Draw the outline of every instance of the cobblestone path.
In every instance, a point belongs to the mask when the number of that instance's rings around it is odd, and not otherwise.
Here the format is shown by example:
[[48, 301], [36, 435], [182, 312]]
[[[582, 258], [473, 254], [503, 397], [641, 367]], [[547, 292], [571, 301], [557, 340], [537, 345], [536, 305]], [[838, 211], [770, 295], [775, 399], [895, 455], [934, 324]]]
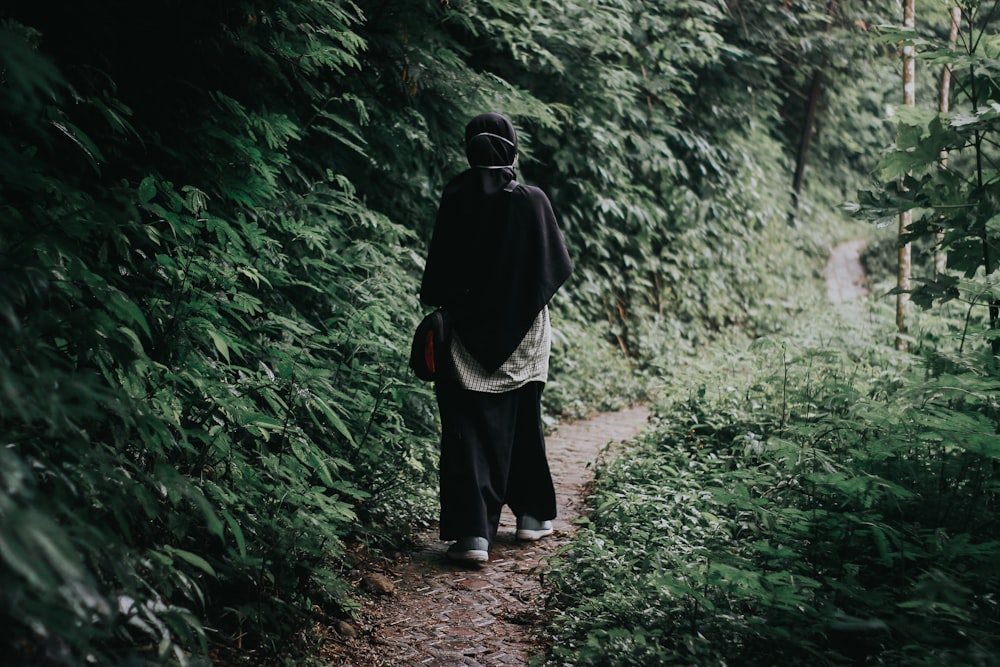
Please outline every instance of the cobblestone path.
[[556, 486], [559, 516], [554, 522], [555, 534], [537, 542], [517, 542], [514, 537], [514, 518], [505, 507], [490, 562], [478, 568], [451, 564], [444, 555], [448, 544], [437, 540], [436, 527], [420, 536], [417, 550], [403, 555], [384, 573], [390, 581], [393, 592], [365, 597], [360, 620], [350, 628], [341, 628], [348, 637], [329, 634], [321, 653], [333, 666], [366, 667], [389, 665], [465, 666], [522, 666], [545, 650], [542, 573], [545, 561], [572, 537], [573, 521], [584, 513], [585, 490], [593, 475], [593, 465], [606, 445], [631, 439], [644, 427], [649, 414], [643, 406], [616, 412], [602, 413], [588, 420], [563, 425], [547, 439], [548, 457]]

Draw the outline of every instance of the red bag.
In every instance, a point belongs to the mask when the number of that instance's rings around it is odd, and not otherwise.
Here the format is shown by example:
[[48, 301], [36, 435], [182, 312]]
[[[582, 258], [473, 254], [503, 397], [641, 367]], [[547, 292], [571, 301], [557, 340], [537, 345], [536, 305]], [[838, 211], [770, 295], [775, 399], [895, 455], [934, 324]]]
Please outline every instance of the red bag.
[[451, 318], [445, 309], [437, 309], [426, 316], [417, 327], [412, 340], [409, 366], [420, 379], [428, 381], [439, 381], [449, 373], [450, 365]]

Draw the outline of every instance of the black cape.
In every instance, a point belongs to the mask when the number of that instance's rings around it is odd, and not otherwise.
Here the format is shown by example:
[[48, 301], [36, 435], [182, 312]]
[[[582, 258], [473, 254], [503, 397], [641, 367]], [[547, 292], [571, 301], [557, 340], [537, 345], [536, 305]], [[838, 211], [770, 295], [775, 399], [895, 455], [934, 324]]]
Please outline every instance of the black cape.
[[[428, 305], [449, 307], [453, 315], [454, 326], [464, 346], [489, 373], [495, 371], [518, 346], [537, 315], [571, 274], [573, 266], [547, 196], [539, 188], [519, 183], [510, 191], [499, 188], [483, 188], [483, 172], [474, 168], [461, 173], [447, 185], [443, 193], [428, 254], [420, 292], [420, 299]], [[485, 175], [491, 179], [512, 180], [513, 172], [504, 170], [505, 176], [495, 172]]]

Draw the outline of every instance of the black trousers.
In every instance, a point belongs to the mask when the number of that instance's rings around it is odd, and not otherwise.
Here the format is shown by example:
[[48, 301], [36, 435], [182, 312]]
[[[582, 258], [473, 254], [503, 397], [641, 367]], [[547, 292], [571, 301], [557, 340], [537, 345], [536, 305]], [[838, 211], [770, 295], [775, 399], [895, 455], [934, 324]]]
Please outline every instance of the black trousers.
[[540, 404], [543, 382], [534, 382], [511, 392], [496, 394], [469, 391], [450, 383], [438, 383], [437, 396], [442, 425], [440, 468], [440, 536], [442, 540], [455, 540], [466, 537], [486, 537], [492, 547], [496, 535], [502, 508], [505, 503], [516, 516], [529, 515], [540, 520], [550, 520], [556, 517], [555, 492], [546, 456]]

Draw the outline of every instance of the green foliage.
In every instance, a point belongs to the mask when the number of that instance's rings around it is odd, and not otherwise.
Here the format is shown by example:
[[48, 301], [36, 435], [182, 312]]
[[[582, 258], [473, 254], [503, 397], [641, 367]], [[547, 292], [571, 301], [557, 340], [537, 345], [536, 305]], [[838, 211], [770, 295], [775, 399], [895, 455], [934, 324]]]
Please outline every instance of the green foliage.
[[[640, 398], [690, 350], [739, 326], [763, 334], [782, 328], [781, 312], [803, 308], [786, 285], [808, 282], [834, 233], [830, 215], [811, 210], [809, 232], [789, 234], [785, 208], [791, 138], [785, 75], [798, 91], [817, 62], [795, 63], [824, 26], [821, 9], [805, 3], [774, 14], [771, 7], [692, 1], [406, 2], [402, 0], [112, 3], [98, 7], [37, 1], [7, 3], [0, 14], [0, 404], [0, 519], [0, 649], [25, 663], [180, 664], [204, 660], [208, 643], [267, 661], [316, 610], [346, 616], [354, 606], [343, 574], [347, 541], [390, 544], [433, 517], [437, 427], [432, 392], [411, 378], [404, 361], [409, 332], [420, 314], [415, 289], [441, 186], [465, 165], [460, 136], [467, 118], [490, 108], [509, 114], [520, 130], [522, 177], [550, 194], [578, 269], [558, 298], [553, 378], [544, 396], [550, 420], [578, 416]], [[852, 146], [852, 167], [823, 174], [830, 183], [846, 183], [867, 158], [865, 147]], [[853, 38], [843, 30], [823, 48], [833, 54]], [[775, 20], [783, 39], [772, 49], [765, 28]], [[828, 131], [827, 156], [845, 143]], [[775, 254], [796, 259], [773, 269]]]
[[[933, 270], [914, 277], [913, 301], [925, 308], [957, 298], [969, 307], [971, 320], [995, 331], [1000, 325], [994, 285], [1000, 239], [995, 219], [997, 208], [994, 136], [998, 130], [996, 105], [996, 47], [989, 35], [994, 28], [992, 12], [976, 3], [957, 3], [962, 10], [962, 29], [955, 49], [932, 32], [918, 33], [883, 28], [885, 39], [912, 44], [921, 60], [934, 69], [950, 66], [955, 81], [948, 113], [927, 108], [899, 109], [896, 113], [897, 134], [894, 147], [883, 159], [880, 166], [881, 185], [860, 195], [859, 216], [878, 222], [910, 210], [914, 220], [902, 242], [921, 242], [947, 257], [947, 272], [939, 275]], [[999, 338], [991, 336], [994, 355], [1000, 348]]]
[[925, 665], [948, 662], [990, 664], [997, 659], [995, 632], [999, 618], [991, 599], [999, 576], [995, 560], [997, 482], [995, 471], [1000, 414], [995, 394], [996, 374], [947, 374], [924, 380], [915, 365], [865, 341], [891, 332], [873, 330], [858, 317], [855, 327], [835, 323], [823, 333], [801, 322], [791, 337], [763, 337], [753, 343], [722, 345], [673, 377], [663, 392], [649, 433], [600, 473], [591, 516], [550, 576], [555, 583], [559, 614], [550, 664], [597, 665], [672, 664], [841, 664], [853, 662]]
[[[59, 664], [76, 664], [91, 654], [103, 665], [142, 660], [185, 663], [206, 652], [206, 626], [241, 640], [244, 650], [269, 649], [318, 604], [343, 612], [352, 605], [339, 569], [344, 540], [395, 520], [401, 514], [427, 520], [429, 494], [403, 492], [409, 484], [432, 488], [435, 427], [428, 392], [414, 392], [404, 359], [405, 332], [417, 315], [409, 231], [365, 206], [346, 177], [316, 163], [320, 145], [360, 151], [358, 125], [335, 117], [334, 76], [356, 66], [361, 39], [348, 30], [360, 17], [350, 4], [308, 2], [274, 13], [222, 14], [218, 25], [193, 21], [171, 37], [191, 45], [191, 61], [173, 60], [171, 76], [149, 81], [160, 66], [155, 51], [137, 50], [142, 77], [105, 44], [108, 71], [96, 71], [84, 45], [34, 15], [38, 30], [11, 23], [4, 29], [3, 181], [1, 386], [5, 481], [0, 500], [5, 653], [33, 663], [50, 646]], [[277, 96], [268, 107], [257, 97], [284, 87], [325, 107], [309, 117]], [[224, 82], [225, 71], [249, 57], [263, 75], [250, 81]], [[172, 110], [150, 108], [153, 86]], [[116, 44], [125, 50], [142, 36], [129, 34]], [[328, 31], [305, 29], [322, 18]]]
[[644, 383], [637, 381], [636, 370], [621, 351], [606, 344], [607, 335], [596, 323], [588, 327], [562, 317], [562, 309], [553, 309], [553, 339], [550, 378], [542, 395], [548, 426], [556, 426], [558, 418], [566, 420], [587, 418], [595, 411], [609, 411], [618, 410], [646, 399]]

